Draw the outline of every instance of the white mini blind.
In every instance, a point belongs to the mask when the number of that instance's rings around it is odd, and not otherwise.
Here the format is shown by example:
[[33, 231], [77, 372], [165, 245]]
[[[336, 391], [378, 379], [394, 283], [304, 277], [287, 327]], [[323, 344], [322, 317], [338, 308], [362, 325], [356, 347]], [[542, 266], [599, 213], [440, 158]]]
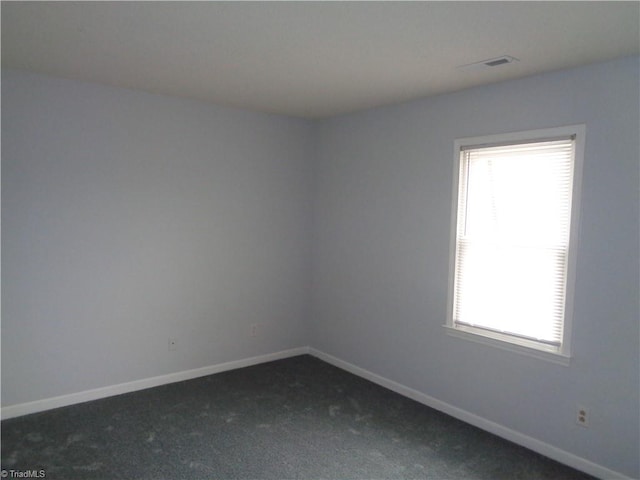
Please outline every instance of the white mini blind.
[[575, 149], [575, 140], [571, 137], [515, 144], [466, 147], [461, 149], [454, 272], [453, 325], [500, 333], [518, 344], [518, 339], [541, 344], [552, 350], [561, 348], [563, 334]]

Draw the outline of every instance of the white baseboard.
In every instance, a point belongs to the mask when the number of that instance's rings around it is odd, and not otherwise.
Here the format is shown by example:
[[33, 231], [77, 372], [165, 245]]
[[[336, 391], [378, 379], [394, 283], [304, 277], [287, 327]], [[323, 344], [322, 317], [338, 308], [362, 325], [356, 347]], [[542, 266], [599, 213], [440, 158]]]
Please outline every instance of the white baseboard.
[[395, 392], [460, 420], [552, 459], [576, 469], [602, 479], [632, 480], [631, 478], [600, 465], [524, 434], [444, 402], [418, 391], [354, 365], [328, 354], [313, 348], [309, 348], [308, 353], [330, 364], [373, 382]]
[[1, 419], [6, 419], [94, 400], [177, 382], [196, 378], [226, 371], [309, 353], [309, 347], [302, 347], [223, 363], [164, 375], [134, 381], [70, 394], [24, 403], [1, 407]]
[[1, 412], [2, 419], [6, 419], [126, 393], [191, 379], [304, 354], [309, 354], [335, 366], [380, 385], [404, 396], [529, 449], [564, 464], [599, 478], [606, 479], [632, 480], [631, 478], [583, 458], [459, 408], [442, 401], [313, 348], [306, 346], [287, 350], [175, 373], [75, 393], [36, 401], [2, 407]]

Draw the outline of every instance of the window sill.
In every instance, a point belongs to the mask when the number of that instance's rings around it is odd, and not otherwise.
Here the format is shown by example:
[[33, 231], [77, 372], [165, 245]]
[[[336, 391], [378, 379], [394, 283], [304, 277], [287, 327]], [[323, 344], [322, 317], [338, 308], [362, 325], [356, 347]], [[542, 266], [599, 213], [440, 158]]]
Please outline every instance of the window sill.
[[564, 354], [547, 351], [539, 350], [493, 338], [487, 335], [483, 335], [478, 333], [465, 331], [460, 328], [456, 328], [449, 325], [444, 325], [447, 334], [451, 336], [482, 344], [487, 345], [504, 350], [517, 353], [539, 359], [569, 367], [570, 361], [570, 357]]

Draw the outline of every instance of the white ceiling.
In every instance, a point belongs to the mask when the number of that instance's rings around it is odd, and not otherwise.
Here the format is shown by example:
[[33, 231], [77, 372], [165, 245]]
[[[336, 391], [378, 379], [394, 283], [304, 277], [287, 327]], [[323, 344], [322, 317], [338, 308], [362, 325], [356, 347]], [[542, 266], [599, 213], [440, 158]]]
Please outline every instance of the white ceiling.
[[[2, 66], [165, 94], [184, 96], [230, 106], [308, 118], [319, 118], [470, 87], [640, 53], [640, 2], [387, 2], [2, 2]], [[462, 69], [455, 67], [507, 54], [519, 58], [520, 62], [484, 70]]]

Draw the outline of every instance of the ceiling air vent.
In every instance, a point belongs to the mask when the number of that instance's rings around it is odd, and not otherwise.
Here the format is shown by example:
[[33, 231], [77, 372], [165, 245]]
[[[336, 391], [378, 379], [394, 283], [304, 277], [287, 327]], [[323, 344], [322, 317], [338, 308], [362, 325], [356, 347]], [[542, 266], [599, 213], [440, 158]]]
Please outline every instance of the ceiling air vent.
[[504, 56], [489, 59], [478, 62], [473, 63], [460, 66], [456, 68], [463, 69], [482, 69], [496, 67], [502, 65], [504, 65], [520, 61], [514, 57], [506, 55], [502, 55]]

